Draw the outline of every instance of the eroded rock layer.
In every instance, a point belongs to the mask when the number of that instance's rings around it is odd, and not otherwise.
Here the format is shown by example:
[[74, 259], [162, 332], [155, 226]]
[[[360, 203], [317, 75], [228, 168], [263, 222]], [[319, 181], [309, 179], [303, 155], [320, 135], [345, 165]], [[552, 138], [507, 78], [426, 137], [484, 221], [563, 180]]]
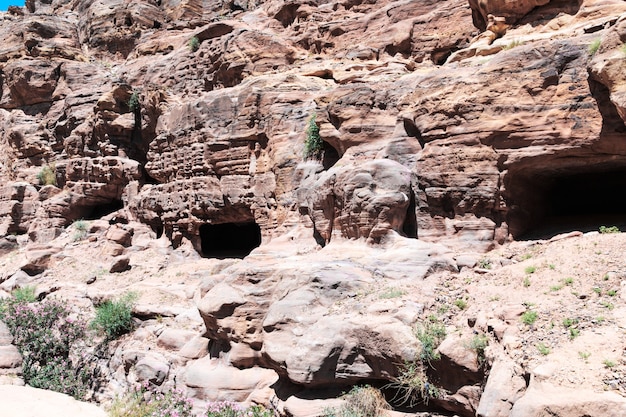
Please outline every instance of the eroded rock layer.
[[[412, 328], [424, 311], [424, 303], [381, 301], [366, 307], [359, 301], [384, 287], [422, 285], [424, 299], [438, 295], [426, 278], [477, 265], [476, 255], [508, 242], [624, 222], [626, 186], [626, 59], [626, 3], [618, 0], [492, 1], [488, 0], [280, 1], [30, 1], [0, 16], [0, 228], [3, 254], [25, 246], [27, 255], [6, 263], [15, 269], [0, 281], [9, 290], [64, 262], [63, 245], [70, 245], [69, 226], [78, 219], [87, 220], [99, 267], [111, 274], [128, 273], [138, 263], [133, 251], [149, 251], [156, 264], [163, 258], [211, 258], [211, 266], [198, 272], [194, 289], [172, 289], [185, 300], [183, 307], [135, 308], [137, 318], [183, 317], [197, 324], [181, 332], [145, 331], [115, 352], [107, 365], [121, 386], [148, 380], [159, 386], [178, 383], [203, 402], [225, 398], [242, 402], [261, 402], [276, 394], [286, 415], [307, 416], [304, 397], [334, 386], [342, 388], [361, 383], [387, 384], [397, 380], [402, 363], [415, 361], [423, 347]], [[444, 393], [433, 404], [460, 415], [541, 415], [531, 395], [514, 405], [527, 385], [514, 360], [499, 358], [486, 384], [487, 369], [477, 355], [459, 347], [460, 338], [476, 330], [472, 324], [442, 342], [437, 365], [443, 370], [434, 378]], [[507, 345], [502, 333], [485, 321], [475, 325]], [[312, 157], [305, 157], [305, 142], [316, 139], [317, 126], [320, 142]], [[509, 390], [483, 390], [510, 376]], [[154, 337], [162, 351], [139, 352]], [[111, 294], [89, 294], [87, 305]], [[619, 408], [623, 400], [606, 395]]]

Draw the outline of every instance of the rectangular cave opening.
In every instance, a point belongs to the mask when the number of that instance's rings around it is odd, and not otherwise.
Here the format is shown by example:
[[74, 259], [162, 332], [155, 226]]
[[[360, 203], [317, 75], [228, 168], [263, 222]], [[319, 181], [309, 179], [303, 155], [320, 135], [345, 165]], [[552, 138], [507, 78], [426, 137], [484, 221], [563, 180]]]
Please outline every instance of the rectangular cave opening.
[[254, 222], [248, 222], [244, 223], [238, 223], [204, 224], [200, 226], [199, 231], [201, 246], [201, 256], [208, 258], [242, 258], [250, 254], [250, 252], [261, 244], [262, 237], [260, 228], [258, 224]]
[[84, 206], [80, 218], [87, 220], [97, 220], [124, 208], [123, 200], [114, 199], [109, 201], [94, 205]]
[[588, 232], [598, 231], [601, 226], [616, 226], [621, 230], [626, 231], [626, 167], [614, 169], [607, 167], [596, 166], [590, 168], [585, 172], [580, 169], [572, 169], [548, 175], [544, 173], [529, 176], [515, 182], [515, 186], [510, 189], [509, 193], [511, 205], [507, 217], [510, 232], [515, 240], [547, 239], [559, 234], [574, 231]]

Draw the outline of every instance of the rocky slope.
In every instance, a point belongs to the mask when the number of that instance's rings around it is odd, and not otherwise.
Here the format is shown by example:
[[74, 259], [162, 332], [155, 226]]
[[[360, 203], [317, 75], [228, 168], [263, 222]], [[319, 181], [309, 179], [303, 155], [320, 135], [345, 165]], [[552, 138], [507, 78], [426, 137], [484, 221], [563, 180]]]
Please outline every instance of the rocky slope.
[[[94, 304], [131, 289], [141, 294], [134, 311], [139, 329], [111, 345], [109, 358], [101, 358], [109, 383], [94, 397], [102, 402], [144, 380], [158, 386], [183, 388], [200, 403], [219, 399], [270, 404], [286, 416], [315, 416], [350, 386], [367, 383], [386, 388], [389, 399], [405, 365], [417, 359], [425, 348], [413, 329], [434, 318], [448, 329], [427, 377], [440, 391], [426, 407], [469, 416], [624, 415], [621, 301], [623, 237], [592, 232], [602, 225], [625, 226], [623, 189], [626, 184], [625, 87], [626, 2], [616, 0], [322, 1], [153, 2], [33, 0], [0, 16], [0, 175], [4, 179], [0, 192], [0, 287], [7, 293], [17, 286], [36, 285], [41, 297], [63, 297], [91, 315]], [[318, 158], [302, 158], [307, 126], [314, 115], [324, 144]], [[477, 334], [490, 341], [484, 358], [468, 345]], [[574, 230], [588, 232], [538, 245], [535, 240]], [[6, 374], [17, 374], [13, 349], [6, 345]], [[538, 324], [524, 325], [519, 318], [527, 311], [538, 312]], [[420, 408], [395, 403], [395, 413], [420, 413]], [[73, 222], [81, 218], [89, 224], [84, 231]]]

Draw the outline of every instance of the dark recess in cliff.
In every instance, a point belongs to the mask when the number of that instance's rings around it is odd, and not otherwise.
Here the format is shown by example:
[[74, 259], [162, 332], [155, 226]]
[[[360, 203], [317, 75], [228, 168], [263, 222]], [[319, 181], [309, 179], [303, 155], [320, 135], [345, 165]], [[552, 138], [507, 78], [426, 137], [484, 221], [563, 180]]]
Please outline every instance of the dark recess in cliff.
[[204, 224], [200, 227], [199, 231], [201, 243], [201, 254], [203, 257], [216, 258], [242, 258], [246, 256], [255, 248], [261, 244], [261, 231], [258, 224], [253, 222], [249, 223], [234, 223], [212, 224]]
[[562, 168], [557, 172], [537, 172], [524, 175], [512, 181], [509, 193], [509, 203], [508, 224], [513, 237], [519, 240], [545, 238], [549, 238], [557, 234], [573, 231], [589, 232], [598, 230], [600, 226], [617, 226], [623, 229], [626, 225], [626, 164], [615, 166], [605, 162], [585, 168], [578, 167]]

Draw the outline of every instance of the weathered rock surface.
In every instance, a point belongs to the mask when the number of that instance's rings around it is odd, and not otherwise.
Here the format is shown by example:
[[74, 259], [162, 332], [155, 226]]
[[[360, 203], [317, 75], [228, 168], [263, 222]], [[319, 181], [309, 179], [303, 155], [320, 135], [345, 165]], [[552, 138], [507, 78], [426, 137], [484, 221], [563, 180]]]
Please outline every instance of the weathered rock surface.
[[41, 417], [45, 416], [54, 417], [66, 417], [70, 416], [93, 417], [105, 417], [107, 412], [93, 404], [80, 402], [67, 395], [26, 386], [0, 385], [0, 396], [3, 412], [10, 416], [21, 417]]
[[[54, 293], [86, 309], [125, 290], [138, 290], [142, 297], [132, 309], [139, 330], [118, 343], [107, 364], [109, 381], [103, 399], [144, 381], [166, 388], [181, 384], [202, 402], [223, 399], [267, 404], [273, 395], [289, 415], [312, 415], [330, 400], [302, 394], [366, 383], [384, 385], [397, 379], [402, 364], [417, 359], [421, 348], [412, 327], [433, 313], [454, 330], [440, 347], [441, 358], [432, 377], [442, 391], [431, 403], [463, 416], [560, 415], [623, 413], [621, 396], [586, 394], [575, 398], [563, 388], [570, 380], [554, 378], [555, 388], [534, 381], [527, 390], [524, 376], [539, 340], [519, 323], [528, 306], [516, 299], [496, 308], [486, 302], [463, 313], [455, 310], [479, 284], [472, 268], [488, 281], [496, 278], [490, 268], [503, 268], [507, 292], [527, 291], [511, 284], [528, 278], [515, 269], [514, 255], [485, 259], [481, 254], [513, 240], [623, 223], [626, 158], [626, 87], [622, 46], [626, 38], [626, 4], [620, 0], [318, 1], [153, 2], [29, 0], [25, 8], [0, 15], [0, 238], [1, 290], [35, 284], [41, 297]], [[471, 332], [481, 332], [499, 347], [483, 366], [465, 343]], [[314, 114], [323, 142], [319, 160], [302, 158], [307, 125]], [[588, 300], [597, 282], [576, 290], [577, 300]], [[10, 367], [17, 364], [12, 347], [1, 356]], [[89, 224], [85, 231], [70, 225], [81, 218]], [[212, 251], [223, 243], [233, 243], [227, 252]], [[623, 268], [608, 261], [596, 270]], [[212, 234], [212, 226], [228, 227], [222, 234]], [[607, 275], [612, 286], [623, 288], [616, 277]], [[619, 390], [619, 372], [609, 385]], [[553, 330], [550, 340], [566, 337]], [[590, 302], [582, 308], [603, 308]]]

